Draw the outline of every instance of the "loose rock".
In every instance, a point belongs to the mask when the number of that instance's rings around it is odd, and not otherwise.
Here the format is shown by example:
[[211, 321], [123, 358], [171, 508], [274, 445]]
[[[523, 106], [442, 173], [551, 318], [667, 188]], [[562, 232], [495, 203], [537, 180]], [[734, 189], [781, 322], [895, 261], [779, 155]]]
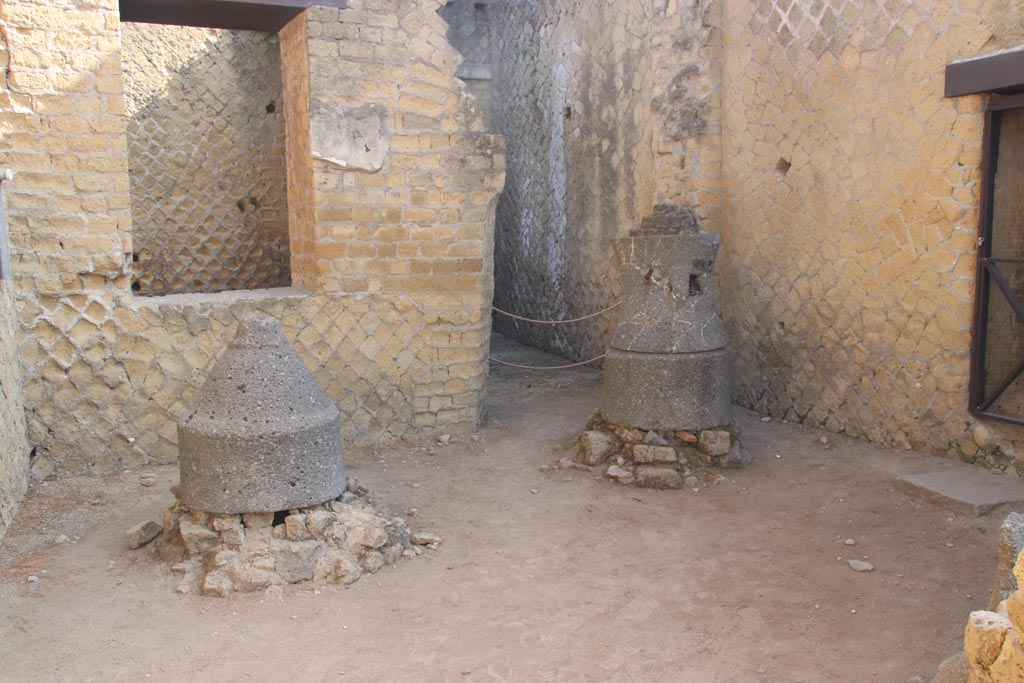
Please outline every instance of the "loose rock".
[[698, 442], [698, 447], [700, 451], [712, 457], [724, 456], [730, 452], [731, 444], [731, 435], [728, 431], [722, 430], [705, 430], [699, 433]]
[[683, 487], [684, 483], [683, 479], [678, 470], [672, 467], [652, 466], [638, 466], [635, 471], [636, 483], [640, 487], [660, 489], [678, 489]]
[[443, 542], [439, 534], [428, 532], [415, 532], [410, 535], [410, 542], [415, 545], [437, 545]]
[[674, 463], [678, 461], [678, 457], [676, 452], [673, 448], [666, 446], [638, 445], [634, 445], [631, 449], [634, 462], [641, 464], [666, 463]]
[[695, 444], [698, 442], [698, 438], [696, 434], [686, 431], [676, 431], [675, 436], [682, 441], [686, 443]]
[[612, 453], [616, 445], [614, 437], [606, 431], [589, 430], [582, 433], [580, 437], [578, 450], [580, 462], [585, 465], [592, 466], [598, 465], [606, 461]]
[[147, 520], [136, 525], [127, 530], [126, 533], [128, 547], [132, 549], [137, 549], [147, 544], [157, 537], [163, 529], [161, 525], [156, 522], [151, 520]]
[[580, 463], [569, 457], [564, 457], [559, 460], [558, 466], [562, 469], [573, 469], [590, 472], [595, 470], [591, 467]]
[[652, 446], [660, 446], [665, 447], [669, 446], [669, 442], [657, 432], [653, 431], [648, 431], [643, 440], [644, 444]]
[[875, 569], [874, 565], [869, 562], [855, 559], [850, 559], [848, 562], [850, 568], [857, 572], [870, 572]]
[[612, 464], [606, 470], [606, 476], [623, 484], [631, 484], [634, 480], [634, 476], [632, 472], [624, 469], [618, 465]]

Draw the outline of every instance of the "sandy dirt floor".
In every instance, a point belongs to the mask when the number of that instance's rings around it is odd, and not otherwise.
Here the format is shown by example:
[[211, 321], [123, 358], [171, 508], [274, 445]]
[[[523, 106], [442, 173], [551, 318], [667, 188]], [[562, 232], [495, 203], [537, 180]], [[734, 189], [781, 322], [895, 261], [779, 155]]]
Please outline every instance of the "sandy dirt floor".
[[[701, 491], [653, 491], [621, 487], [589, 473], [551, 469], [600, 400], [600, 373], [587, 369], [542, 374], [495, 367], [489, 389], [488, 419], [476, 442], [465, 436], [448, 446], [409, 444], [346, 451], [348, 472], [384, 495], [394, 511], [418, 510], [410, 525], [443, 535], [441, 548], [366, 577], [349, 587], [289, 587], [277, 601], [257, 594], [224, 599], [177, 595], [174, 576], [146, 550], [126, 550], [124, 529], [147, 518], [157, 519], [173, 499], [166, 488], [178, 479], [175, 467], [146, 468], [160, 477], [158, 487], [141, 487], [138, 470], [107, 478], [66, 478], [34, 485], [0, 548], [0, 681], [662, 681], [734, 683], [904, 682], [959, 650], [967, 613], [986, 606], [993, 577], [998, 526], [1007, 508], [980, 519], [965, 518], [907, 498], [891, 487], [896, 474], [962, 467], [956, 462], [873, 446], [823, 432], [737, 414], [754, 464]], [[522, 362], [558, 361], [498, 339], [494, 354]], [[846, 565], [849, 558], [869, 559], [877, 569], [857, 574]]]

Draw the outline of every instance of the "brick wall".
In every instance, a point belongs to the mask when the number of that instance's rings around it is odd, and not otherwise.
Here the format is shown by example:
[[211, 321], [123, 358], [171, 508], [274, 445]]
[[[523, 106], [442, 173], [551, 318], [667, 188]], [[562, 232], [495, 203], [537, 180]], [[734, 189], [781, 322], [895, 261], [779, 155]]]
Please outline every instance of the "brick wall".
[[122, 48], [128, 116], [128, 141], [136, 290], [141, 295], [250, 289], [290, 285], [286, 194], [284, 108], [282, 99], [280, 57], [276, 37], [258, 33], [126, 23], [122, 29]]
[[[409, 435], [474, 429], [480, 416], [489, 328], [486, 313], [492, 286], [493, 203], [504, 177], [501, 140], [482, 133], [479, 117], [454, 74], [460, 56], [446, 41], [436, 0], [352, 3], [349, 10], [316, 9], [306, 13], [283, 32], [285, 110], [293, 106], [287, 132], [290, 244], [296, 289], [133, 297], [125, 256], [132, 253], [124, 94], [116, 0], [74, 0], [46, 5], [6, 0], [0, 4], [0, 26], [11, 67], [0, 94], [8, 104], [1, 113], [0, 165], [13, 170], [8, 192], [20, 358], [30, 441], [35, 448], [32, 475], [43, 478], [57, 472], [106, 473], [152, 460], [167, 462], [176, 458], [175, 425], [243, 313], [257, 309], [278, 317], [292, 342], [341, 411], [347, 443], [387, 440]], [[379, 170], [361, 172], [315, 156], [310, 110], [315, 97], [320, 111], [376, 104], [390, 128], [390, 148]]]
[[17, 361], [14, 334], [16, 322], [13, 301], [7, 281], [0, 280], [0, 539], [2, 539], [27, 489], [29, 476], [29, 447], [26, 430], [23, 399]]

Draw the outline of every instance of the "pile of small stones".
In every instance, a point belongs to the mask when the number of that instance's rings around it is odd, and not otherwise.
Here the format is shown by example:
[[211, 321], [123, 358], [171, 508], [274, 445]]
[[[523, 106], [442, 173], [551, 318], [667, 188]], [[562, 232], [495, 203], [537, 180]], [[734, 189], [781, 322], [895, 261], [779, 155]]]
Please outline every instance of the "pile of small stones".
[[165, 512], [162, 525], [149, 521], [128, 530], [128, 546], [138, 548], [157, 538], [151, 547], [161, 559], [172, 564], [171, 570], [181, 577], [175, 591], [223, 597], [235, 592], [248, 593], [301, 582], [351, 584], [365, 574], [373, 573], [385, 566], [422, 553], [424, 547], [435, 550], [442, 540], [435, 534], [410, 532], [404, 519], [390, 513], [380, 497], [371, 493], [355, 479], [348, 479], [347, 490], [336, 499], [308, 507], [275, 513], [213, 514], [190, 509], [182, 503], [176, 486], [171, 488], [176, 497], [175, 503]]
[[605, 476], [621, 484], [660, 489], [677, 489], [697, 484], [696, 471], [710, 467], [734, 468], [749, 464], [749, 456], [738, 441], [735, 426], [726, 426], [694, 432], [641, 430], [627, 426], [609, 423], [596, 411], [579, 437], [575, 455], [576, 461], [585, 466], [603, 468]]

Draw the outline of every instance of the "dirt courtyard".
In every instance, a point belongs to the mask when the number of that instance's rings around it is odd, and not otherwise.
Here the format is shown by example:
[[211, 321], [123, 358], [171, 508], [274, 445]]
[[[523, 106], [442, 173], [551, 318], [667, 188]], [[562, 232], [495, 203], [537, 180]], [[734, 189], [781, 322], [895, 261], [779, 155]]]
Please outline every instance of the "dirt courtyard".
[[[459, 437], [447, 446], [424, 443], [347, 450], [348, 472], [381, 493], [398, 514], [416, 508], [410, 527], [442, 534], [442, 546], [344, 587], [286, 587], [282, 601], [257, 594], [221, 599], [175, 594], [176, 578], [145, 549], [127, 550], [124, 529], [147, 518], [158, 519], [173, 499], [167, 488], [178, 480], [176, 467], [146, 468], [158, 474], [157, 487], [142, 487], [138, 470], [107, 478], [66, 478], [34, 485], [0, 548], [0, 681], [660, 681], [738, 683], [818, 683], [826, 681], [903, 683], [959, 650], [968, 612], [986, 607], [995, 569], [997, 530], [1008, 508], [981, 519], [965, 518], [908, 498], [891, 488], [896, 474], [967, 466], [938, 458], [877, 448], [866, 443], [737, 412], [753, 465], [700, 492], [627, 489], [591, 473], [553, 468], [600, 400], [600, 373], [590, 369], [538, 373], [493, 366], [486, 425], [476, 438]], [[541, 364], [558, 361], [496, 338], [494, 355]], [[846, 563], [851, 558], [868, 559], [877, 569], [855, 574]]]

